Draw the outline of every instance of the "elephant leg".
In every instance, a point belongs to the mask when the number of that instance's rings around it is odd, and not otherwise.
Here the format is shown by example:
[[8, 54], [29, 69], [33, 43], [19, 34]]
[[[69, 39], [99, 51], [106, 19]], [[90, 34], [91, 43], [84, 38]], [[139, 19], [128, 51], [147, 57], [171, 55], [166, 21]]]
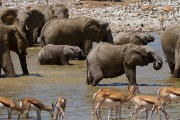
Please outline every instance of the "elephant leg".
[[89, 85], [93, 82], [93, 78], [92, 73], [91, 74], [89, 63], [87, 59], [87, 83], [86, 81], [87, 85]]
[[22, 52], [18, 54], [21, 66], [22, 70], [24, 75], [28, 75], [29, 73], [27, 68], [26, 55], [26, 51], [22, 51]]
[[15, 77], [15, 72], [11, 58], [10, 54], [10, 50], [7, 50], [4, 54], [3, 52], [2, 59], [2, 68], [7, 77]]
[[176, 61], [175, 66], [173, 77], [178, 78], [180, 77], [180, 52], [179, 54], [180, 51], [176, 49], [175, 52], [175, 63]]
[[90, 40], [85, 40], [81, 47], [80, 47], [86, 56], [87, 54], [88, 56], [88, 54], [92, 48], [92, 41]]
[[171, 75], [172, 74], [174, 73], [175, 65], [175, 64], [167, 61], [168, 63], [168, 65], [171, 71]]
[[[170, 53], [170, 51], [169, 51], [164, 48], [163, 47], [163, 52], [165, 56], [167, 62], [170, 69], [172, 75], [174, 72], [175, 66], [174, 62], [173, 62], [175, 58], [175, 54], [174, 53]], [[169, 55], [170, 55], [170, 56], [169, 57]]]
[[37, 43], [37, 41], [39, 33], [38, 34], [39, 30], [39, 27], [38, 27], [34, 29], [33, 32], [33, 43]]
[[1, 77], [1, 64], [0, 66], [0, 79]]
[[68, 58], [67, 58], [63, 55], [62, 54], [60, 60], [62, 65], [69, 65]]
[[131, 66], [127, 65], [124, 63], [124, 66], [125, 72], [130, 84], [133, 85], [137, 85], [136, 78], [136, 67], [135, 66]]
[[28, 40], [30, 45], [28, 46], [32, 47], [33, 45], [33, 31], [31, 30], [27, 30], [23, 31], [25, 32], [27, 40]]
[[91, 66], [91, 70], [93, 77], [93, 82], [91, 84], [92, 86], [96, 86], [103, 78], [103, 74], [101, 69], [100, 66], [96, 65], [94, 65], [96, 66], [92, 68]]

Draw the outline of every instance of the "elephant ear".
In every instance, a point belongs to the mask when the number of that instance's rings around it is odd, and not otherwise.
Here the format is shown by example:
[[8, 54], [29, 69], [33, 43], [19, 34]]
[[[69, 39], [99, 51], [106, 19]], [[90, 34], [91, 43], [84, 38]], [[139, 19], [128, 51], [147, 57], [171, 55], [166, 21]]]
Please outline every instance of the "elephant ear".
[[99, 23], [99, 21], [89, 18], [86, 18], [84, 22], [84, 26], [83, 24], [84, 27], [84, 31], [88, 37], [89, 38], [93, 39], [94, 42], [100, 42], [100, 38], [101, 26]]
[[12, 25], [17, 23], [17, 11], [19, 10], [6, 8], [4, 9], [2, 9], [1, 20], [3, 23], [4, 24], [8, 25]]
[[[135, 45], [131, 44], [127, 44], [127, 45], [124, 51], [124, 61], [126, 64], [131, 66], [132, 64], [132, 66], [136, 65], [140, 65], [140, 67], [143, 59], [141, 58], [147, 58], [148, 54], [147, 55], [145, 49], [141, 49], [143, 48], [140, 46]], [[143, 63], [142, 65], [144, 65]]]
[[64, 55], [69, 58], [73, 58], [75, 52], [73, 48], [70, 46], [65, 46], [63, 50]]
[[[56, 12], [53, 10], [53, 6], [51, 5], [47, 6], [47, 10], [46, 8], [44, 15], [46, 16], [44, 16], [45, 22], [47, 22], [53, 18], [53, 14]], [[45, 24], [45, 23], [44, 22], [44, 24]]]
[[13, 31], [15, 36], [15, 40], [17, 41], [18, 52], [21, 53], [22, 51], [26, 51], [27, 47], [28, 49], [29, 43], [25, 36], [20, 29], [16, 26], [14, 25], [9, 26], [11, 27], [12, 31]]
[[130, 35], [130, 36], [129, 40], [130, 38], [130, 43], [132, 43], [136, 45], [143, 45], [142, 39], [137, 35], [135, 34]]
[[44, 19], [44, 15], [38, 10], [32, 9], [33, 10], [29, 10], [27, 13], [29, 17], [27, 18], [26, 25], [29, 30], [32, 30], [36, 28]]

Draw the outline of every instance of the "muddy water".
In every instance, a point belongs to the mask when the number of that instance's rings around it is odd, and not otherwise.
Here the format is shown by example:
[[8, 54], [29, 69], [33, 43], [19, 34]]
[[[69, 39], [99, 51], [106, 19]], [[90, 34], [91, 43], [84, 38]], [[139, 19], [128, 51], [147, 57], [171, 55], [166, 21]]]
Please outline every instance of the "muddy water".
[[[92, 99], [93, 93], [102, 88], [108, 88], [126, 93], [128, 92], [127, 87], [127, 78], [123, 75], [119, 77], [110, 79], [103, 79], [97, 87], [86, 86], [86, 61], [69, 61], [74, 65], [70, 66], [48, 66], [50, 65], [42, 66], [38, 65], [37, 60], [37, 55], [40, 49], [39, 47], [28, 48], [28, 54], [27, 58], [28, 60], [28, 67], [30, 74], [29, 76], [20, 76], [21, 70], [17, 56], [15, 53], [12, 53], [12, 57], [16, 72], [19, 77], [13, 78], [0, 78], [0, 95], [2, 96], [9, 97], [15, 100], [19, 104], [20, 100], [27, 97], [34, 97], [39, 99], [47, 105], [51, 105], [52, 102], [57, 100], [58, 96], [62, 96], [67, 99], [66, 120], [90, 120], [90, 112], [92, 108]], [[138, 81], [140, 91], [144, 94], [153, 95], [157, 95], [157, 90], [161, 87], [168, 85], [174, 85], [180, 88], [180, 84], [178, 79], [170, 79], [169, 68], [165, 62], [161, 70], [157, 71], [153, 70], [152, 63], [145, 67], [137, 67], [137, 83]], [[172, 103], [167, 107], [167, 111], [169, 115], [171, 120], [178, 120], [180, 112], [180, 104], [176, 104]], [[164, 59], [162, 52], [160, 43], [159, 38], [156, 34], [153, 35], [157, 38], [155, 42], [150, 44], [160, 55]], [[128, 104], [124, 104], [122, 108], [122, 118], [129, 120], [130, 118], [130, 113], [133, 109], [133, 107], [130, 109], [127, 108]], [[7, 110], [0, 110], [0, 120], [3, 120], [7, 118]], [[50, 120], [49, 113], [45, 112], [42, 112], [42, 120]], [[103, 120], [107, 118], [108, 109], [103, 107], [102, 112]], [[29, 120], [36, 120], [36, 115], [35, 111], [31, 111]], [[13, 119], [17, 118], [17, 112], [13, 112]], [[154, 120], [158, 119], [155, 111], [153, 118]], [[141, 118], [143, 120], [145, 115], [142, 115]]]

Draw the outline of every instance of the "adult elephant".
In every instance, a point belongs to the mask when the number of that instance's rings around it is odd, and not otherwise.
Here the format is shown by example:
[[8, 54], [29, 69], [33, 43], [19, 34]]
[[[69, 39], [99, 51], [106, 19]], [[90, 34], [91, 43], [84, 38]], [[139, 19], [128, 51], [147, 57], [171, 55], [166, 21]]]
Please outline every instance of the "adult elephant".
[[100, 42], [100, 40], [104, 42], [106, 42], [113, 43], [113, 39], [112, 37], [111, 30], [108, 23], [102, 22], [101, 21], [86, 17], [79, 17], [81, 18], [62, 19], [58, 19], [49, 21], [43, 28], [41, 34], [41, 46], [45, 46], [46, 44], [63, 45], [67, 45], [76, 46], [80, 47], [85, 54], [86, 56], [92, 48], [92, 43], [95, 42]]
[[114, 45], [106, 43], [102, 43], [97, 46], [88, 54], [87, 59], [87, 84], [90, 85], [95, 86], [104, 78], [112, 78], [117, 77], [125, 73], [128, 79], [130, 84], [137, 84], [136, 79], [136, 66], [144, 66], [149, 64], [150, 63], [154, 62], [153, 67], [155, 70], [159, 70], [162, 66], [162, 60], [160, 56], [155, 53], [153, 49], [148, 46], [140, 45], [129, 44], [119, 45]]
[[179, 78], [180, 76], [180, 25], [175, 26], [171, 27], [165, 29], [165, 31], [161, 33], [161, 38], [162, 48], [166, 59], [170, 69], [173, 77], [175, 78]]
[[17, 53], [19, 57], [20, 62], [22, 70], [24, 75], [27, 74], [29, 74], [27, 67], [26, 58], [26, 50], [29, 44], [28, 40], [25, 37], [21, 31], [17, 26], [11, 25], [7, 26], [7, 25], [0, 24], [0, 78], [1, 76], [1, 68], [2, 68], [7, 77], [15, 77], [15, 73], [13, 65], [10, 54], [10, 50], [11, 50]]
[[84, 54], [80, 48], [75, 46], [63, 45], [55, 45], [49, 44], [47, 45], [41, 49], [38, 55], [38, 62], [42, 65], [48, 64], [51, 65], [70, 65], [69, 63], [69, 59], [76, 59], [76, 58], [80, 60], [84, 60], [86, 58]]
[[38, 5], [34, 5], [31, 9], [31, 10], [35, 9], [33, 10], [38, 10], [44, 15], [44, 19], [38, 27], [33, 31], [34, 41], [35, 42], [37, 42], [37, 39], [40, 35], [42, 29], [45, 24], [49, 21], [54, 18], [60, 18], [58, 19], [64, 18], [68, 18], [69, 16], [68, 8], [64, 5], [60, 4], [61, 5], [55, 4], [50, 5], [36, 4]]
[[150, 42], [153, 42], [154, 41], [154, 37], [148, 34], [149, 33], [135, 32], [119, 32], [114, 38], [113, 40], [114, 44], [119, 45], [127, 44], [128, 43], [132, 43], [136, 45], [146, 45]]
[[33, 44], [33, 31], [41, 22], [42, 20], [43, 22], [44, 16], [40, 11], [36, 10], [22, 10], [7, 8], [3, 8], [1, 9], [0, 10], [0, 18], [3, 24], [10, 25], [17, 25], [20, 29], [23, 33], [24, 32], [26, 37], [30, 44], [31, 47]]

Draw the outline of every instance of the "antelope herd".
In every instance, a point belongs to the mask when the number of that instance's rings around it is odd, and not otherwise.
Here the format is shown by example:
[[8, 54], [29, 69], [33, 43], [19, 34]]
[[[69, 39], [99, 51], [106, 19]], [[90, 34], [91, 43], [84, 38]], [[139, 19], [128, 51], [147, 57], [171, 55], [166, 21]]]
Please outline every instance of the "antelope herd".
[[[8, 119], [11, 119], [12, 117], [12, 111], [14, 110], [19, 112], [18, 117], [17, 119], [19, 120], [20, 118], [29, 117], [29, 113], [31, 110], [35, 110], [37, 113], [37, 120], [41, 120], [41, 111], [46, 111], [50, 113], [51, 120], [58, 120], [58, 118], [63, 120], [65, 116], [66, 100], [65, 98], [61, 97], [60, 96], [55, 104], [54, 103], [53, 101], [52, 106], [47, 106], [44, 104], [39, 100], [35, 98], [31, 98], [29, 97], [24, 99], [20, 102], [20, 106], [17, 105], [12, 99], [4, 97], [0, 97], [0, 109], [4, 109], [8, 110]], [[62, 118], [61, 116], [62, 114]]]
[[[96, 103], [96, 104], [95, 108], [92, 109], [91, 114], [91, 120], [95, 119], [93, 117], [94, 113], [96, 113], [96, 116], [98, 120], [102, 120], [100, 113], [100, 110], [103, 105], [107, 106], [109, 109], [108, 120], [112, 119], [112, 112], [114, 108], [115, 110], [115, 112], [116, 120], [119, 113], [119, 118], [121, 118], [121, 108], [123, 103], [129, 102], [134, 104], [134, 108], [130, 115], [131, 115], [131, 119], [134, 120], [135, 119], [135, 115], [140, 109], [140, 111], [137, 117], [139, 118], [140, 114], [145, 111], [146, 111], [146, 120], [150, 120], [151, 117], [155, 109], [157, 110], [158, 116], [158, 120], [161, 120], [160, 110], [165, 116], [166, 120], [169, 120], [169, 117], [166, 111], [165, 112], [165, 107], [171, 102], [179, 102], [180, 100], [180, 88], [172, 87], [164, 87], [159, 89], [158, 94], [157, 96], [145, 95], [140, 95], [142, 94], [136, 95], [137, 91], [137, 87], [133, 85], [132, 85], [128, 94], [124, 94], [120, 92], [114, 91], [107, 89], [101, 89], [97, 92], [94, 94], [93, 98]], [[149, 117], [148, 116], [148, 111], [151, 111]]]

